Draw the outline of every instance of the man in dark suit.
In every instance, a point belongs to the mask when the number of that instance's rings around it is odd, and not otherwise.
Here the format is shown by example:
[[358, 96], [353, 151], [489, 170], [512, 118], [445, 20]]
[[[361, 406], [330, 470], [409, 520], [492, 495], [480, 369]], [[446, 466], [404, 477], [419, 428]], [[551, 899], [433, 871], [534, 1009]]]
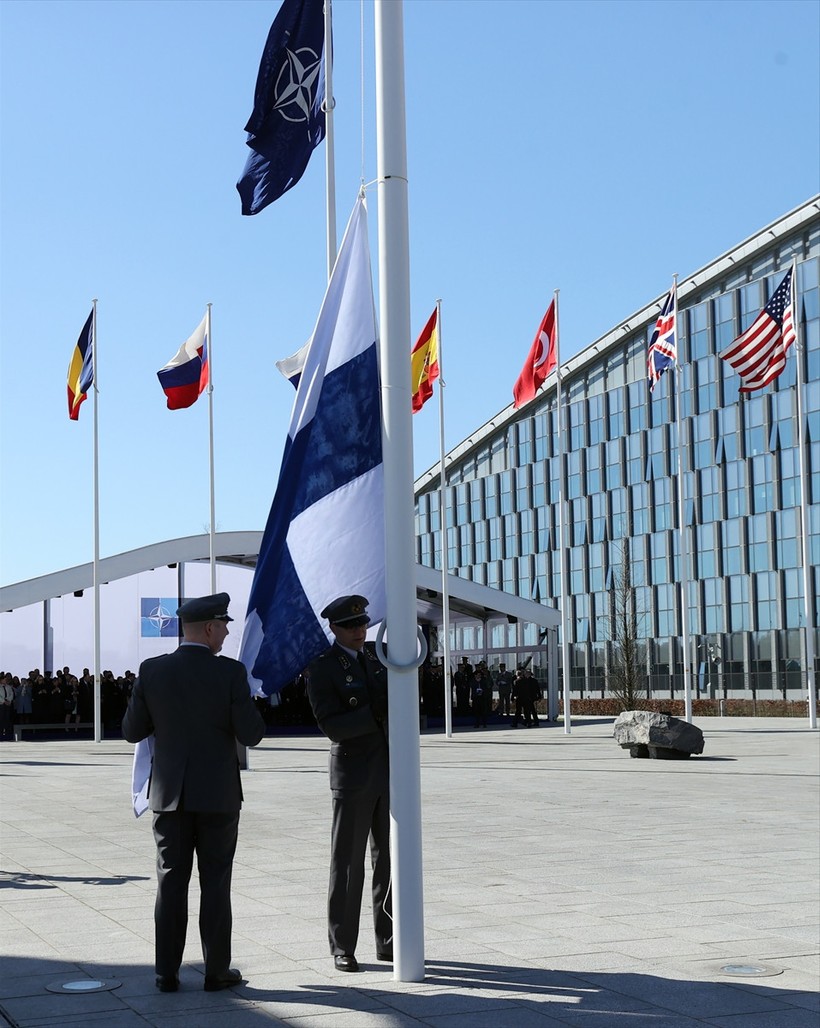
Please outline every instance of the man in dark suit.
[[388, 961], [393, 959], [390, 889], [389, 814], [389, 767], [386, 669], [364, 646], [369, 619], [366, 599], [356, 594], [337, 598], [321, 612], [328, 620], [336, 641], [309, 669], [308, 695], [320, 729], [332, 742], [329, 765], [332, 810], [331, 859], [328, 905], [328, 936], [336, 969], [351, 972], [360, 970], [355, 955], [364, 880], [364, 865], [369, 835], [372, 863], [372, 901], [377, 959]]
[[212, 991], [228, 988], [242, 981], [241, 971], [230, 968], [232, 919], [230, 889], [242, 794], [237, 745], [255, 746], [264, 737], [265, 725], [251, 698], [245, 667], [236, 660], [217, 656], [228, 633], [228, 593], [184, 601], [177, 612], [182, 622], [184, 640], [175, 652], [143, 661], [122, 726], [124, 737], [133, 744], [154, 734], [154, 753], [148, 796], [157, 850], [157, 893], [155, 907], [155, 963], [157, 988], [165, 992], [177, 991], [186, 936], [189, 882], [196, 853], [201, 890], [199, 924], [205, 967], [204, 989]]

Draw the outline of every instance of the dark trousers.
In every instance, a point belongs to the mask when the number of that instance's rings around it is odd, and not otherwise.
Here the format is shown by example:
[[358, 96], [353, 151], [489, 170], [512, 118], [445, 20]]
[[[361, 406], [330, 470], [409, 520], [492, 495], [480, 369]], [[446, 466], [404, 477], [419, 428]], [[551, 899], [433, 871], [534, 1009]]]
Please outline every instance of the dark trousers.
[[364, 879], [364, 866], [368, 837], [370, 841], [372, 873], [372, 904], [377, 953], [392, 950], [392, 910], [390, 894], [389, 803], [388, 793], [374, 796], [357, 791], [334, 796], [332, 802], [331, 859], [328, 904], [328, 933], [331, 955], [354, 954], [357, 946]]
[[188, 920], [188, 891], [195, 853], [200, 879], [200, 899], [199, 926], [206, 976], [222, 976], [230, 968], [232, 916], [230, 893], [233, 860], [237, 844], [239, 813], [193, 812], [178, 810], [154, 813], [153, 830], [157, 848], [157, 891], [155, 907], [155, 968], [158, 975], [173, 977], [177, 974], [183, 958]]

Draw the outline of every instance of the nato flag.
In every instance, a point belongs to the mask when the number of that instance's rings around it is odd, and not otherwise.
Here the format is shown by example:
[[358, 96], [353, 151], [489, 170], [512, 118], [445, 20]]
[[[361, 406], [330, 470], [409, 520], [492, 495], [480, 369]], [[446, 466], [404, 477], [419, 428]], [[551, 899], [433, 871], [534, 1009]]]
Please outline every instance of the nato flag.
[[305, 170], [312, 152], [325, 136], [325, 114], [322, 108], [325, 93], [323, 0], [284, 0], [270, 30], [261, 61], [256, 86], [253, 111], [245, 128], [248, 133], [247, 145], [251, 152], [237, 188], [241, 198], [243, 215], [254, 215], [276, 200], [300, 180]]

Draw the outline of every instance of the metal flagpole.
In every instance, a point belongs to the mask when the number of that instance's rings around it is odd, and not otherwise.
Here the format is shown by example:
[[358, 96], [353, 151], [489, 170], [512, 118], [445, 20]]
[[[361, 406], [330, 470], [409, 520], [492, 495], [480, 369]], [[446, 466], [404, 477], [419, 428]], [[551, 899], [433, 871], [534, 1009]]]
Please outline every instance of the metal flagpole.
[[323, 107], [325, 114], [326, 146], [326, 209], [327, 231], [327, 271], [329, 280], [335, 263], [337, 250], [336, 225], [334, 132], [333, 111], [335, 104], [332, 91], [332, 23], [331, 0], [325, 0], [324, 7], [325, 96]]
[[93, 435], [93, 507], [94, 511], [93, 544], [93, 586], [94, 608], [94, 739], [98, 744], [102, 740], [100, 657], [100, 615], [99, 574], [99, 470], [98, 447], [98, 375], [99, 368], [97, 338], [97, 298], [93, 302], [92, 337], [93, 382], [94, 394]]
[[673, 275], [673, 281], [675, 340], [676, 361], [675, 404], [675, 414], [677, 438], [677, 488], [679, 535], [679, 571], [681, 586], [681, 600], [680, 604], [682, 639], [682, 650], [684, 685], [684, 720], [692, 722], [692, 700], [689, 619], [689, 587], [688, 570], [689, 552], [686, 543], [686, 530], [684, 496], [683, 427], [681, 415], [683, 380], [683, 371], [680, 359], [680, 340], [677, 321], [677, 275]]
[[439, 412], [440, 434], [440, 530], [442, 542], [442, 607], [444, 647], [444, 693], [445, 733], [447, 738], [452, 738], [452, 689], [450, 663], [449, 610], [449, 558], [447, 541], [445, 443], [444, 414], [444, 392], [445, 382], [443, 376], [442, 354], [441, 307], [442, 302], [440, 298], [436, 302], [437, 317], [436, 322], [437, 359], [439, 371]]
[[210, 498], [210, 520], [209, 543], [210, 573], [210, 588], [212, 594], [216, 592], [215, 530], [215, 489], [214, 456], [213, 394], [213, 361], [212, 328], [211, 317], [212, 305], [209, 301], [207, 305], [206, 318], [206, 338], [208, 369], [209, 444]]
[[815, 632], [812, 609], [811, 553], [809, 544], [808, 495], [808, 480], [804, 433], [803, 392], [803, 348], [800, 332], [800, 311], [797, 295], [797, 261], [794, 257], [792, 265], [791, 297], [797, 368], [796, 386], [797, 392], [798, 447], [801, 488], [801, 541], [804, 605], [807, 695], [809, 723], [811, 729], [817, 729], [815, 670]]
[[563, 680], [564, 734], [571, 734], [571, 725], [570, 694], [571, 690], [568, 624], [568, 568], [564, 505], [565, 501], [563, 435], [563, 413], [561, 401], [562, 382], [560, 357], [559, 306], [559, 289], [554, 291], [555, 314], [557, 422], [559, 471], [559, 549], [561, 592], [561, 623]]
[[387, 603], [390, 770], [391, 859], [394, 926], [394, 980], [421, 981], [424, 977], [424, 962], [418, 685], [417, 628], [415, 579], [413, 469], [410, 370], [409, 237], [402, 0], [375, 0], [375, 37], [380, 321], [385, 509], [385, 564]]

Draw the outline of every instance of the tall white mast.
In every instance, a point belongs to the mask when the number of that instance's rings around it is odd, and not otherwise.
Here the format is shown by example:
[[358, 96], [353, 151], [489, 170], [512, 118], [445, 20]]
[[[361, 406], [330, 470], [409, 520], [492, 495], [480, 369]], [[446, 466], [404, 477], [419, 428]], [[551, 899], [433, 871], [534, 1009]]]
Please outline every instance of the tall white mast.
[[414, 543], [413, 468], [410, 362], [409, 241], [402, 0], [375, 0], [375, 24], [380, 326], [380, 343], [384, 429], [385, 543], [389, 673], [391, 796], [391, 849], [394, 928], [394, 979], [401, 981], [421, 981], [424, 977], [424, 962], [417, 640]]
[[561, 399], [562, 385], [560, 351], [559, 310], [559, 290], [554, 290], [555, 311], [557, 432], [558, 440], [559, 481], [558, 517], [561, 596], [561, 623], [563, 680], [564, 733], [571, 734], [571, 678], [569, 636], [568, 540], [566, 536], [567, 515], [564, 509], [566, 498], [564, 467], [564, 437], [563, 414]]
[[440, 458], [440, 500], [439, 504], [440, 532], [442, 543], [442, 618], [443, 638], [445, 734], [447, 738], [452, 738], [452, 686], [450, 674], [449, 603], [449, 557], [447, 541], [446, 514], [446, 474], [445, 453], [444, 392], [445, 383], [443, 375], [442, 344], [441, 299], [437, 299], [436, 325], [437, 360], [439, 371], [439, 414]]
[[324, 11], [325, 96], [322, 108], [325, 113], [326, 152], [326, 193], [327, 273], [329, 281], [335, 263], [337, 248], [336, 225], [334, 127], [333, 110], [335, 106], [332, 89], [332, 33], [331, 0], [324, 0]]
[[809, 543], [808, 498], [808, 479], [805, 449], [803, 398], [803, 349], [800, 333], [800, 313], [797, 284], [797, 263], [795, 258], [792, 265], [792, 308], [795, 342], [797, 373], [796, 379], [799, 465], [801, 488], [801, 507], [800, 512], [804, 606], [806, 662], [807, 674], [806, 678], [809, 724], [810, 729], [817, 729], [815, 670], [815, 628], [812, 609], [811, 553]]
[[212, 594], [216, 592], [215, 530], [215, 485], [214, 452], [213, 388], [213, 354], [211, 312], [212, 304], [208, 302], [206, 314], [206, 340], [208, 367], [208, 384], [209, 436], [209, 470], [210, 502], [209, 554], [210, 572], [210, 589]]

